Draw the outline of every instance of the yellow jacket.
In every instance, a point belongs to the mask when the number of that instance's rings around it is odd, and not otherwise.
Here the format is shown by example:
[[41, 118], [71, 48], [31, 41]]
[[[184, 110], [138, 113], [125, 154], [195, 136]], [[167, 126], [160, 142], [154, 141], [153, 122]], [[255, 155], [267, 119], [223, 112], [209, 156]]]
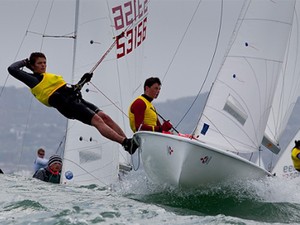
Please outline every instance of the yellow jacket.
[[299, 153], [300, 155], [300, 149], [296, 148], [293, 148], [291, 155], [293, 163], [295, 169], [300, 170], [300, 160], [297, 156]]
[[146, 108], [144, 114], [144, 119], [143, 123], [149, 126], [152, 126], [152, 131], [155, 131], [155, 126], [157, 126], [157, 122], [158, 118], [154, 107], [152, 103], [148, 101], [145, 97], [141, 96], [140, 96], [136, 98], [130, 106], [129, 109], [129, 118], [130, 126], [133, 132], [136, 132], [135, 119], [134, 115], [131, 111], [131, 105], [138, 99], [140, 99], [145, 102], [146, 106]]
[[62, 77], [62, 76], [50, 73], [43, 73], [43, 78], [41, 82], [31, 89], [32, 94], [41, 102], [45, 105], [48, 106], [50, 106], [48, 102], [49, 97], [58, 89], [64, 85], [66, 84], [66, 83]]

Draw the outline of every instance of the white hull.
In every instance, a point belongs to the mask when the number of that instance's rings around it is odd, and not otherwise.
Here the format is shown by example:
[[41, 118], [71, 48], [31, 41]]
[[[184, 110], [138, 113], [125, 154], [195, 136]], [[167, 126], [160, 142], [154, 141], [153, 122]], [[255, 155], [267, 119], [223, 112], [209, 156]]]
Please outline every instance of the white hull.
[[192, 140], [188, 138], [176, 135], [159, 133], [155, 132], [140, 131], [134, 134], [135, 137], [140, 145], [141, 155], [145, 171], [151, 180], [156, 183], [182, 187], [195, 187], [218, 183], [224, 183], [230, 181], [245, 179], [259, 179], [271, 175], [268, 171], [241, 157], [228, 151], [224, 151], [207, 145], [197, 140]]

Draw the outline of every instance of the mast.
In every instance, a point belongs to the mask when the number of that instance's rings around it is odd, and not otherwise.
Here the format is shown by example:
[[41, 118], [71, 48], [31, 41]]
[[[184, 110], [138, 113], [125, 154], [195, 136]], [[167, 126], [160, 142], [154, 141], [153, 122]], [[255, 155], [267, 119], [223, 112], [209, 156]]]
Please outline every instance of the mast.
[[79, 12], [79, 0], [76, 0], [75, 12], [75, 16], [74, 31], [74, 38], [73, 49], [73, 53], [72, 70], [72, 80], [74, 83], [75, 71], [75, 65], [76, 57], [77, 41], [77, 32], [78, 28]]
[[[79, 0], [76, 0], [75, 11], [74, 33], [73, 38], [73, 51], [72, 68], [71, 74], [72, 78], [72, 82], [74, 83], [75, 73], [75, 64], [76, 58], [77, 40], [78, 23], [79, 17]], [[69, 121], [67, 118], [65, 133], [65, 143], [64, 148], [62, 152], [63, 163], [63, 167], [64, 167], [64, 157], [66, 145], [67, 137], [67, 133], [69, 125]], [[62, 172], [65, 171], [64, 168], [62, 168]], [[61, 183], [62, 181], [62, 176], [60, 181]]]

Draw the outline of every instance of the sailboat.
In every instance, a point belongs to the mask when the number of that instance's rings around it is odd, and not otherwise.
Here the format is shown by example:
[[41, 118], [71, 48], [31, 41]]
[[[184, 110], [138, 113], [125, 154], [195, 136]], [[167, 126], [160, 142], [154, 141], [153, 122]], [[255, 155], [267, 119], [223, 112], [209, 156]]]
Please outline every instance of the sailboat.
[[[145, 171], [151, 180], [156, 183], [180, 187], [197, 187], [205, 185], [241, 180], [258, 179], [273, 175], [267, 170], [251, 161], [252, 155], [260, 153], [261, 145], [266, 128], [276, 88], [282, 68], [285, 55], [291, 33], [295, 1], [268, 1], [255, 0], [251, 1], [240, 1], [242, 4], [230, 39], [227, 43], [223, 61], [212, 64], [217, 75], [211, 87], [203, 111], [199, 113], [199, 119], [190, 136], [143, 131], [138, 131], [134, 135], [140, 146], [141, 157]], [[220, 15], [226, 7], [221, 7]], [[194, 64], [201, 59], [195, 58]], [[188, 81], [188, 74], [184, 77]], [[202, 34], [209, 33], [204, 30]], [[218, 2], [223, 6], [223, 1]], [[211, 76], [215, 75], [207, 73]]]
[[[147, 20], [148, 8], [147, 1], [143, 2], [114, 0], [112, 1], [98, 1], [96, 9], [94, 4], [85, 4], [84, 8], [79, 8], [79, 1], [77, 1], [76, 14], [76, 19], [80, 14], [83, 19], [75, 22], [75, 30], [77, 30], [76, 24], [86, 24], [80, 26], [76, 35], [77, 51], [82, 53], [77, 55], [74, 64], [79, 68], [89, 55], [94, 55], [97, 51], [100, 58], [90, 72], [94, 72], [91, 83], [84, 86], [82, 90], [83, 97], [96, 105], [113, 119], [124, 131], [128, 136], [132, 134], [129, 128], [127, 113], [126, 109], [133, 97], [141, 82], [144, 43], [146, 39]], [[122, 146], [103, 137], [99, 133], [94, 127], [90, 127], [77, 121], [69, 120], [68, 122], [65, 148], [63, 154], [63, 163], [61, 183], [83, 185], [95, 184], [101, 186], [107, 186], [116, 182], [121, 174], [131, 170], [129, 153], [125, 152]], [[76, 71], [76, 74], [83, 74], [88, 67], [86, 65], [81, 72]], [[98, 16], [92, 19], [90, 12], [96, 12]], [[86, 34], [92, 34], [88, 38]], [[93, 49], [90, 47], [93, 43]]]

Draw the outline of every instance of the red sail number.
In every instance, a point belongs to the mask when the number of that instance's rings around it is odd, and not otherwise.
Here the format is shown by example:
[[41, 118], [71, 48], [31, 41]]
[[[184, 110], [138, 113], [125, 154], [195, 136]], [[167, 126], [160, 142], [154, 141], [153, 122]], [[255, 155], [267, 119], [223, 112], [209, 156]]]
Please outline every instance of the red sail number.
[[[136, 48], [144, 41], [146, 37], [147, 17], [145, 16], [148, 10], [148, 0], [140, 1], [142, 0], [131, 0], [133, 1], [128, 1], [121, 5], [112, 8], [112, 12], [114, 16], [114, 24], [116, 31], [120, 30], [123, 31], [127, 28], [133, 25], [132, 28], [126, 30], [124, 34], [117, 37], [116, 43], [117, 49], [117, 58], [120, 58], [132, 52]], [[134, 24], [134, 21], [140, 21], [136, 24]], [[141, 20], [139, 19], [144, 18]]]

